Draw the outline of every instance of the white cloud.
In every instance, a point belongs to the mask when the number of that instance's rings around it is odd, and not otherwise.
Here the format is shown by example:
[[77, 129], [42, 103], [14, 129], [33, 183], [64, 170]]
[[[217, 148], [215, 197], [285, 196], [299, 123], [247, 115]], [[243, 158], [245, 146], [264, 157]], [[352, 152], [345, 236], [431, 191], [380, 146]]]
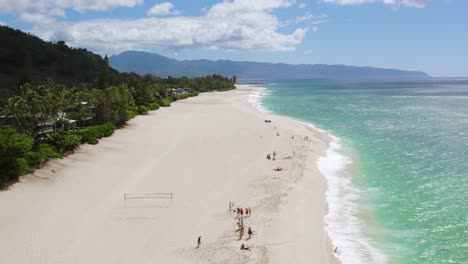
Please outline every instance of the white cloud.
[[177, 15], [181, 13], [181, 12], [175, 9], [174, 8], [173, 4], [169, 2], [165, 2], [163, 3], [157, 4], [150, 9], [148, 10], [147, 15], [150, 16], [170, 15]]
[[314, 18], [314, 16], [310, 13], [306, 13], [305, 15], [301, 16], [297, 16], [296, 19], [296, 23], [300, 23], [301, 22], [310, 20]]
[[[34, 16], [38, 17], [39, 16], [49, 16], [49, 19], [54, 19], [54, 17], [65, 16], [65, 9], [72, 9], [78, 12], [93, 11], [104, 11], [119, 7], [133, 7], [142, 4], [144, 0], [32, 0], [0, 0], [0, 14], [13, 14], [18, 15], [20, 20], [27, 22], [39, 21], [36, 19], [30, 19]], [[45, 19], [39, 19], [43, 21]]]
[[411, 7], [415, 7], [422, 8], [432, 0], [322, 0], [325, 2], [330, 3], [334, 3], [344, 5], [356, 5], [360, 4], [379, 3], [383, 3], [388, 5], [399, 6], [401, 5]]
[[280, 23], [277, 17], [272, 13], [274, 9], [291, 7], [296, 2], [292, 0], [238, 0], [230, 1], [226, 0], [213, 6], [200, 16], [177, 16], [165, 18], [155, 17], [131, 20], [109, 19], [92, 20], [43, 26], [39, 24], [32, 31], [47, 40], [64, 40], [72, 46], [85, 47], [103, 53], [113, 53], [128, 49], [150, 49], [154, 46], [172, 49], [176, 49], [189, 47], [194, 48], [245, 50], [264, 50], [287, 51], [294, 50], [296, 46], [300, 44], [309, 28], [305, 27], [297, 27], [289, 33], [280, 32]]
[[297, 6], [302, 9], [306, 7], [306, 4], [305, 3], [301, 3]]
[[39, 13], [34, 13], [24, 12], [20, 14], [18, 18], [20, 21], [32, 23], [37, 24], [49, 24], [54, 22], [55, 21], [52, 17]]
[[[296, 16], [289, 19], [281, 22], [281, 27], [286, 27], [295, 24], [299, 24], [303, 23], [311, 25], [316, 25], [321, 24], [326, 22], [328, 17], [326, 14], [323, 14], [316, 16], [309, 12], [306, 12], [304, 15], [300, 16]], [[317, 28], [310, 28], [314, 31], [317, 31]]]

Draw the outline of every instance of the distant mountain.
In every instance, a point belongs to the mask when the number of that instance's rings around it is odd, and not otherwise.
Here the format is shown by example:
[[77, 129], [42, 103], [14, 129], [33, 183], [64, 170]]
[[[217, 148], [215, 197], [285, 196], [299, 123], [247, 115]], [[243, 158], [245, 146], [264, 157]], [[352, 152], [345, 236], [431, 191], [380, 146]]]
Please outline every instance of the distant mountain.
[[203, 76], [213, 74], [218, 74], [226, 76], [231, 76], [235, 75], [239, 78], [245, 79], [254, 78], [274, 78], [278, 79], [282, 78], [286, 79], [301, 78], [312, 78], [367, 77], [429, 77], [426, 73], [419, 71], [408, 71], [368, 67], [361, 67], [341, 65], [333, 65], [319, 64], [309, 65], [307, 64], [295, 65], [279, 63], [243, 62], [238, 61], [222, 60], [213, 61], [209, 60], [185, 60], [181, 61], [169, 58], [156, 54], [139, 51], [126, 51], [120, 54], [110, 57], [109, 62], [111, 66], [121, 72], [134, 72], [140, 74], [150, 73], [161, 77], [170, 76], [186, 76], [190, 77]]
[[[77, 49], [69, 47], [62, 41], [55, 43], [45, 41], [31, 34], [16, 30], [6, 26], [0, 26], [0, 102], [10, 96], [18, 86], [26, 82], [36, 82], [51, 79], [60, 84], [72, 85], [87, 84], [93, 83], [96, 79], [98, 74], [106, 62], [98, 55], [83, 49]], [[119, 75], [117, 71], [110, 69], [110, 75], [114, 78]]]

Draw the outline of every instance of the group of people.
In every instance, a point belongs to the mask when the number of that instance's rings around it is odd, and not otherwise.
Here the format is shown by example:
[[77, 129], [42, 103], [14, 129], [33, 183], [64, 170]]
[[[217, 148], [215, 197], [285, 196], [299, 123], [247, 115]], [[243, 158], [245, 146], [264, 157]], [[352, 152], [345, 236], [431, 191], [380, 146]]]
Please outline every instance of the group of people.
[[[274, 150], [271, 157], [270, 153], [267, 154], [266, 158], [267, 160], [271, 160], [272, 159], [273, 161], [276, 160], [276, 153]], [[276, 171], [281, 171], [284, 169], [282, 168], [278, 166], [278, 167], [273, 170]]]
[[[237, 219], [237, 227], [235, 231], [236, 233], [239, 232], [239, 239], [237, 240], [242, 240], [243, 237], [245, 233], [244, 219], [244, 215], [246, 217], [250, 217], [252, 214], [252, 209], [249, 207], [244, 208], [238, 207], [234, 209], [234, 204], [233, 202], [229, 202], [229, 209], [230, 213], [231, 211], [236, 213], [236, 215], [235, 219]], [[248, 226], [247, 232], [248, 238], [245, 240], [249, 240], [252, 238], [253, 232], [252, 228]], [[240, 249], [243, 250], [250, 250], [250, 248], [244, 244], [242, 244]]]
[[[245, 210], [242, 208], [237, 207], [239, 208], [236, 209], [237, 213], [237, 217], [235, 218], [243, 218], [244, 214], [246, 215], [244, 216], [250, 216], [251, 214], [251, 208], [245, 208]], [[232, 208], [232, 206], [229, 207]], [[230, 210], [231, 212], [231, 209]]]
[[[243, 237], [245, 232], [244, 221], [244, 216], [249, 217], [253, 214], [250, 207], [244, 209], [239, 207], [235, 208], [237, 209], [232, 209], [234, 208], [234, 204], [233, 202], [229, 202], [229, 212], [236, 212], [237, 225], [236, 232], [239, 232], [239, 239], [240, 241]], [[267, 160], [271, 160], [275, 161], [276, 159], [276, 153], [277, 152], [273, 151], [271, 156], [269, 152], [266, 157]], [[253, 232], [251, 228], [252, 227], [248, 227], [247, 233], [248, 237], [246, 240], [250, 240], [252, 238]], [[240, 249], [241, 250], [249, 250], [250, 252], [250, 247], [249, 247], [242, 243]], [[195, 248], [199, 248], [201, 244], [201, 236], [199, 236], [197, 242], [197, 247]], [[281, 171], [284, 169], [282, 168], [278, 166], [278, 167], [273, 170], [276, 171]], [[309, 140], [309, 136], [305, 136], [303, 140]], [[293, 149], [293, 156], [295, 156], [295, 152]], [[277, 133], [276, 135], [277, 137], [281, 134]], [[294, 139], [294, 136], [292, 136], [291, 139]]]
[[270, 153], [267, 154], [266, 159], [269, 160], [274, 160], [272, 161], [276, 160], [276, 153], [277, 152], [273, 151], [273, 155], [271, 157]]

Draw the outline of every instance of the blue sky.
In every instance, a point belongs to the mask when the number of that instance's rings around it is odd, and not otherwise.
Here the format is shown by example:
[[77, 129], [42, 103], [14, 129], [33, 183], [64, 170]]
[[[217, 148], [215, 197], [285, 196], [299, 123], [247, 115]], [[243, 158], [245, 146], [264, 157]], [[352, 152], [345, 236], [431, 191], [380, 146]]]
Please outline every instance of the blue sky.
[[339, 64], [393, 68], [424, 71], [433, 76], [468, 76], [468, 1], [464, 0], [252, 0], [189, 0], [158, 1], [148, 0], [19, 0], [14, 1], [0, 0], [0, 23], [15, 28], [30, 32], [50, 41], [65, 40], [70, 46], [86, 48], [101, 54], [116, 54], [126, 50], [146, 50], [179, 59], [224, 59], [275, 62], [298, 64]]

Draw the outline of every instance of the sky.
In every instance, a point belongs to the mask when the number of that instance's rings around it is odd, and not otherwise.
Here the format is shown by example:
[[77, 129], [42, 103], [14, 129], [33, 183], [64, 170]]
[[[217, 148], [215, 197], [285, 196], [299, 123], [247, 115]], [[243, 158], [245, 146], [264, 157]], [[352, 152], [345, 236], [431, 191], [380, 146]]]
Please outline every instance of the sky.
[[468, 0], [174, 0], [170, 1], [138, 0], [0, 0], [0, 24], [32, 33], [48, 41], [65, 41], [69, 46], [84, 48], [103, 55], [114, 55], [126, 50], [143, 50], [178, 59], [227, 59], [239, 61], [255, 61], [298, 64], [340, 64], [424, 71], [433, 77], [468, 77]]

